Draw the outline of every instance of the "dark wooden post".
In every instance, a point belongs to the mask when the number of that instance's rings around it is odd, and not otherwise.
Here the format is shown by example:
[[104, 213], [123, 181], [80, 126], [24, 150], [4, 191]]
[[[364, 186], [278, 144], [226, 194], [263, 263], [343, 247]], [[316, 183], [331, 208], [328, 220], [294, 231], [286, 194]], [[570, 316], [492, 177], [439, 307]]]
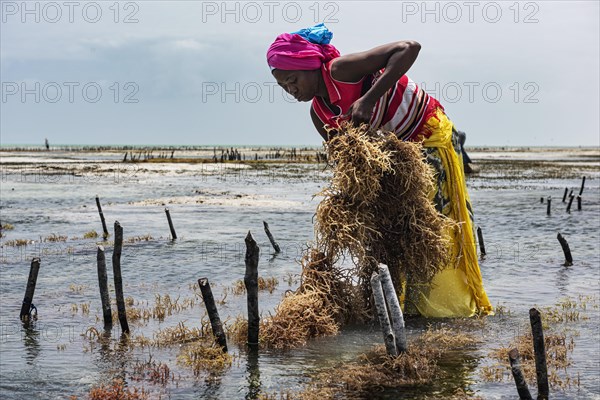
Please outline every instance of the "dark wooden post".
[[259, 247], [253, 238], [250, 231], [249, 231], [245, 239], [246, 249], [245, 261], [246, 269], [244, 280], [244, 284], [246, 288], [247, 296], [248, 318], [248, 346], [257, 348], [259, 340], [259, 326], [260, 320], [258, 302], [258, 277]]
[[226, 336], [223, 330], [223, 328], [214, 299], [209, 282], [207, 278], [200, 278], [198, 282], [203, 300], [211, 323], [212, 331], [218, 345], [222, 347], [223, 351], [227, 352], [227, 347]]
[[563, 203], [566, 202], [566, 198], [568, 193], [568, 188], [565, 188], [565, 189], [562, 200]]
[[552, 197], [548, 196], [547, 201], [547, 215], [551, 215], [551, 198]]
[[486, 255], [486, 251], [484, 243], [484, 241], [481, 228], [478, 225], [477, 230], [477, 235], [480, 248], [481, 259], [482, 257], [483, 259]]
[[544, 197], [541, 197], [540, 199], [540, 203], [543, 204], [544, 202]]
[[557, 238], [563, 250], [565, 257], [565, 261], [564, 266], [571, 266], [573, 265], [573, 261], [569, 245], [565, 238], [563, 237], [561, 233], [557, 233]]
[[394, 357], [398, 356], [398, 354], [395, 343], [395, 339], [389, 317], [387, 308], [385, 302], [385, 298], [380, 279], [380, 276], [375, 272], [373, 272], [371, 280], [371, 284], [373, 292], [374, 301], [378, 317], [384, 337], [384, 342], [387, 354]]
[[582, 210], [582, 198], [579, 194], [577, 197], [577, 210], [580, 211]]
[[27, 283], [26, 290], [20, 313], [20, 319], [23, 321], [27, 321], [30, 315], [30, 311], [36, 286], [38, 274], [40, 267], [40, 258], [33, 258], [31, 263], [29, 275]]
[[115, 289], [116, 300], [119, 320], [121, 326], [122, 332], [127, 334], [130, 332], [127, 321], [123, 290], [120, 260], [122, 251], [123, 239], [123, 229], [117, 220], [114, 224], [115, 236], [113, 254], [112, 258]]
[[537, 379], [538, 393], [538, 399], [543, 400], [548, 399], [549, 393], [548, 376], [547, 371], [545, 347], [541, 316], [538, 310], [534, 308], [529, 310], [533, 339], [533, 344], [535, 356], [536, 375]]
[[177, 239], [177, 237], [172, 220], [170, 214], [170, 212], [168, 208], [165, 208], [165, 212], [167, 217], [170, 230], [171, 234], [173, 240]]
[[571, 212], [571, 208], [573, 201], [574, 197], [572, 194], [569, 198], [569, 200], [566, 211], [568, 212], [566, 213], [570, 213]]
[[579, 193], [580, 197], [582, 195], [584, 188], [586, 178], [585, 175], [582, 179], [582, 181]]
[[510, 350], [508, 354], [511, 367], [511, 371], [516, 385], [520, 400], [533, 400], [529, 390], [521, 369], [518, 350], [515, 348]]
[[105, 241], [106, 239], [109, 235], [106, 224], [101, 205], [100, 200], [98, 196], [96, 196], [96, 202], [101, 221], [103, 229], [103, 237]]
[[112, 327], [112, 317], [109, 293], [108, 288], [108, 283], [106, 266], [105, 251], [103, 246], [98, 246], [97, 251], [97, 266], [99, 286], [103, 315], [104, 325], [105, 329]]
[[269, 226], [267, 222], [265, 221], [263, 221], [264, 229], [276, 253], [278, 253], [281, 251], [279, 246], [277, 242], [274, 239], [274, 238], [269, 229]]

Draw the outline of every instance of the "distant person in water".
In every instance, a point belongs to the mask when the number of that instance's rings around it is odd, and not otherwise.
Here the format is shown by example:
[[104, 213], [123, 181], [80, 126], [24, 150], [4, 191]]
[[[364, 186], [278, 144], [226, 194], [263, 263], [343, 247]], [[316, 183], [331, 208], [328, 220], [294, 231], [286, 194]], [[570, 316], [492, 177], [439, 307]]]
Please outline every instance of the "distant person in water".
[[349, 121], [356, 125], [367, 124], [373, 129], [381, 129], [394, 132], [401, 140], [422, 142], [428, 161], [435, 169], [437, 191], [430, 200], [442, 214], [458, 222], [458, 228], [451, 233], [452, 247], [452, 262], [436, 275], [430, 285], [418, 285], [416, 298], [411, 300], [411, 306], [424, 316], [435, 317], [467, 316], [490, 313], [492, 309], [483, 285], [476, 252], [472, 210], [465, 182], [461, 147], [451, 121], [447, 117], [441, 104], [414, 83], [406, 74], [418, 56], [421, 47], [416, 41], [400, 41], [380, 46], [363, 52], [343, 55], [330, 43], [333, 35], [322, 23], [313, 27], [279, 35], [267, 50], [267, 62], [277, 83], [300, 102], [312, 102], [310, 113], [315, 128], [325, 141], [337, 134], [343, 121]]
[[468, 173], [478, 172], [478, 167], [474, 166], [472, 161], [466, 151], [464, 146], [466, 139], [466, 133], [462, 131], [456, 130], [453, 126], [453, 134], [457, 135], [461, 151], [464, 171], [465, 173], [470, 174]]
[[45, 144], [46, 150], [49, 150], [50, 146], [49, 147], [49, 142], [47, 138], [45, 138]]

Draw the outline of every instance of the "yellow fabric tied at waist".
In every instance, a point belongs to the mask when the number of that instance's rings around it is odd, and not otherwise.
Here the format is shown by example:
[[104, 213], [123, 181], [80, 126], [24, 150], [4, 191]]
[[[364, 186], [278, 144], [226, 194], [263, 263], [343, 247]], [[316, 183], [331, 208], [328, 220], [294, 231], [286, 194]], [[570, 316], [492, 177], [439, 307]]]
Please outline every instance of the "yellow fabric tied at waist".
[[420, 287], [416, 294], [415, 305], [420, 314], [427, 317], [453, 317], [472, 316], [476, 314], [492, 314], [493, 310], [483, 285], [481, 272], [479, 267], [473, 225], [467, 206], [470, 201], [467, 191], [463, 168], [462, 159], [454, 148], [452, 141], [453, 124], [442, 110], [438, 109], [435, 116], [429, 118], [426, 123], [424, 129], [431, 134], [429, 138], [422, 140], [423, 147], [436, 149], [446, 175], [443, 189], [449, 200], [451, 209], [449, 217], [455, 220], [458, 224], [457, 228], [450, 234], [452, 245], [452, 255], [450, 264], [437, 274], [429, 285]]

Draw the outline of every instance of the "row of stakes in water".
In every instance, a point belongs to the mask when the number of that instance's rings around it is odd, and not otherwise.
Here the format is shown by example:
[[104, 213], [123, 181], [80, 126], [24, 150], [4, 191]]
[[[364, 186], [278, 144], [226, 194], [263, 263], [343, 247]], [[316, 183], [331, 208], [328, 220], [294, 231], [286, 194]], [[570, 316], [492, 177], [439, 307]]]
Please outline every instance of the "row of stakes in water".
[[[563, 250], [565, 257], [565, 261], [564, 266], [569, 266], [573, 265], [573, 261], [571, 253], [570, 248], [566, 240], [559, 231], [557, 238]], [[570, 214], [573, 201], [575, 197], [574, 193], [572, 188], [569, 193], [569, 188], [567, 187], [564, 192], [562, 202], [567, 204], [566, 212]], [[582, 195], [584, 190], [586, 178], [585, 175], [582, 179], [581, 188], [580, 186], [579, 194], [576, 196], [577, 200], [577, 210], [582, 212]], [[551, 214], [551, 196], [548, 196], [547, 201], [547, 215], [550, 216]], [[541, 197], [540, 202], [543, 203], [545, 197]], [[568, 202], [566, 201], [568, 196]]]
[[[249, 231], [245, 239], [247, 250], [245, 259], [246, 269], [244, 280], [248, 297], [248, 345], [252, 350], [256, 350], [258, 345], [259, 316], [258, 307], [258, 260], [259, 248]], [[130, 329], [127, 322], [122, 282], [120, 261], [123, 242], [123, 229], [117, 220], [115, 222], [115, 238], [112, 258], [118, 316], [122, 332], [127, 335]], [[202, 277], [198, 282], [209, 317], [214, 335], [218, 344], [227, 352], [227, 345], [221, 322], [216, 307], [208, 279]], [[97, 262], [98, 266], [99, 284], [105, 330], [112, 330], [112, 315], [108, 290], [105, 252], [103, 246], [98, 246]], [[40, 258], [34, 258], [32, 261], [25, 294], [20, 313], [20, 319], [27, 324], [33, 319], [37, 319], [37, 309], [33, 304], [33, 298], [41, 262]], [[103, 229], [103, 236], [105, 240], [109, 236], [99, 197], [96, 195], [96, 202]], [[264, 230], [275, 252], [280, 253], [280, 248], [270, 231], [268, 223], [263, 221]], [[177, 239], [169, 208], [164, 208], [173, 240]]]
[[[564, 195], [563, 193], [562, 203], [567, 203], [566, 213], [570, 213], [572, 205], [574, 199], [577, 198], [577, 211], [582, 211], [582, 196], [584, 188], [586, 178], [585, 175], [582, 179], [581, 187], [580, 188], [579, 195], [575, 196], [572, 188], [569, 193], [569, 188], [565, 188]], [[551, 196], [547, 196], [547, 205], [546, 212], [547, 210], [547, 215], [551, 215], [551, 206], [552, 200]], [[540, 203], [544, 203], [544, 197], [540, 197]]]

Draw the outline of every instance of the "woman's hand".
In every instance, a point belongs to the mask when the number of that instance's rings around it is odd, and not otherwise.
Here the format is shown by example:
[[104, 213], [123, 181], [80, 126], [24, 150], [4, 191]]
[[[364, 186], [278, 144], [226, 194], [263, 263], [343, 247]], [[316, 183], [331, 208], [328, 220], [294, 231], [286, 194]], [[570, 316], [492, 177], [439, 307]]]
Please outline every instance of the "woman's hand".
[[365, 124], [369, 125], [372, 115], [375, 104], [369, 101], [363, 97], [361, 97], [352, 104], [349, 108], [347, 112], [344, 116], [350, 120], [357, 127], [364, 123]]

